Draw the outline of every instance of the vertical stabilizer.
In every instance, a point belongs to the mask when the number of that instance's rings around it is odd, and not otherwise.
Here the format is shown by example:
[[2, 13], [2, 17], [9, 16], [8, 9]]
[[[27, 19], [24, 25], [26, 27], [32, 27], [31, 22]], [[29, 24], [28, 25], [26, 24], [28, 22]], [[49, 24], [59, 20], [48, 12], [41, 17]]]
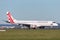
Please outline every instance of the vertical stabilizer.
[[14, 19], [10, 13], [11, 12], [7, 12], [8, 21], [13, 24], [14, 23]]

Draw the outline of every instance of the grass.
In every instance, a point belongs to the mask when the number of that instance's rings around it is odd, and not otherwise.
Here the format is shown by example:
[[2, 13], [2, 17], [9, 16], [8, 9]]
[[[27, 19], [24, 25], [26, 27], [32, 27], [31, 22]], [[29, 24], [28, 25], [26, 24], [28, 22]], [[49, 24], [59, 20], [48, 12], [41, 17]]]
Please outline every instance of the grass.
[[0, 40], [60, 40], [60, 29], [58, 30], [48, 30], [44, 29], [38, 30], [40, 29], [36, 30], [30, 29], [31, 30], [25, 29], [10, 29], [4, 32], [0, 32]]

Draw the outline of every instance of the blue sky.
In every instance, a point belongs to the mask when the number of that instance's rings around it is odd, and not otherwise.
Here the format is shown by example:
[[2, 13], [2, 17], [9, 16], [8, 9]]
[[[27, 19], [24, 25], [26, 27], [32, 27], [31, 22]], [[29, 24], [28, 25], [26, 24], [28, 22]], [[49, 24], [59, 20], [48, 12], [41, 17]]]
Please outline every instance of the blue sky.
[[21, 20], [50, 20], [60, 22], [60, 0], [0, 0], [0, 20], [1, 22], [0, 23], [4, 23], [3, 19], [4, 20], [7, 20], [6, 12], [9, 11], [10, 11], [14, 18]]

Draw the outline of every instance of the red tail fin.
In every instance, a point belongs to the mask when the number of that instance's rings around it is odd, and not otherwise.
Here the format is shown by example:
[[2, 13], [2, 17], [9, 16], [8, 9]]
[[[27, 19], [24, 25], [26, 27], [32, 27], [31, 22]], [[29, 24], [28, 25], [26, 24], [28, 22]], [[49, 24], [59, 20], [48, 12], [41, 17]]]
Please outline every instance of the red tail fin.
[[14, 20], [11, 14], [9, 13], [11, 12], [7, 12], [8, 21], [13, 24], [14, 22]]

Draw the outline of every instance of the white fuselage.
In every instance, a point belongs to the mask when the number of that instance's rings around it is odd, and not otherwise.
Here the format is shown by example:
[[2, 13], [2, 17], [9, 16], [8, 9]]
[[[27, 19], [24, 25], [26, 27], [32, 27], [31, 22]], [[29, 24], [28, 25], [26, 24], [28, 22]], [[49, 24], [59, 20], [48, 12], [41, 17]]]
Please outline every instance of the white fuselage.
[[35, 27], [46, 26], [58, 26], [58, 24], [53, 21], [23, 21], [15, 20], [15, 23], [24, 24], [30, 24], [32, 26], [30, 27], [34, 27], [37, 26]]

